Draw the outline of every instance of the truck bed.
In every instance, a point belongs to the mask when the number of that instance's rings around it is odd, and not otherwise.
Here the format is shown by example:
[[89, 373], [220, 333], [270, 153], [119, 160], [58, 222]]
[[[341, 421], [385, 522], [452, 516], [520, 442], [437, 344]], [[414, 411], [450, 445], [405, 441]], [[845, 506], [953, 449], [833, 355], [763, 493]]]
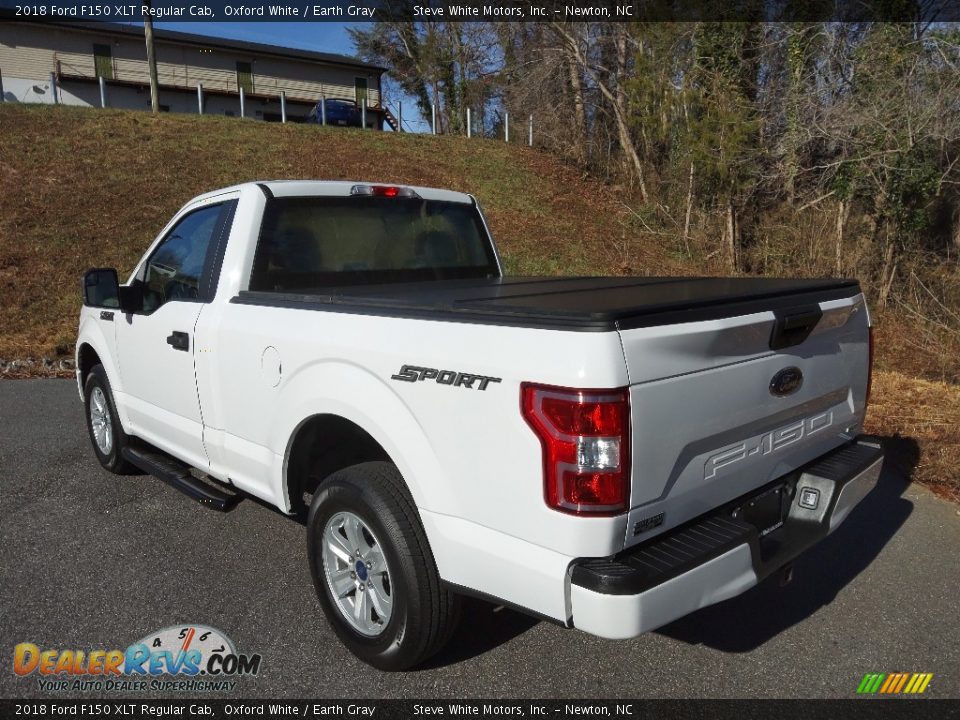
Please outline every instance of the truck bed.
[[609, 331], [715, 319], [851, 297], [860, 291], [856, 280], [695, 277], [604, 277], [526, 278], [502, 278], [349, 286], [300, 292], [243, 292], [231, 300], [235, 303], [419, 319], [579, 331]]

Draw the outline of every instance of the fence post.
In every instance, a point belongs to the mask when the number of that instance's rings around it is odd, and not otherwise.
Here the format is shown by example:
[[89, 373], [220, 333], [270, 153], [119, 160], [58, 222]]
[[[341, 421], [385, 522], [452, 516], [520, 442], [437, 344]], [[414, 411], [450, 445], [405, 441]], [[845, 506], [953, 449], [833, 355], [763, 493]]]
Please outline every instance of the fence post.
[[402, 132], [402, 102], [398, 101], [397, 105], [398, 109], [397, 124], [398, 128], [398, 132]]
[[321, 108], [321, 123], [324, 127], [326, 124], [326, 109], [325, 96], [321, 96], [320, 102]]
[[245, 92], [243, 87], [240, 87], [239, 91], [240, 109], [240, 114], [241, 118], [245, 118]]
[[198, 114], [203, 116], [204, 112], [203, 87], [202, 83], [198, 83], [197, 88]]
[[471, 111], [469, 107], [466, 110], [466, 126], [467, 138], [471, 138], [472, 134], [471, 129]]
[[362, 129], [366, 130], [367, 126], [367, 102], [366, 98], [363, 98], [361, 104], [361, 119]]
[[286, 124], [287, 120], [287, 113], [286, 106], [285, 91], [281, 91], [280, 96], [281, 122]]
[[436, 104], [432, 102], [431, 107], [431, 122], [432, 134], [435, 135], [437, 134], [436, 119]]
[[3, 88], [2, 71], [0, 71], [0, 102], [4, 102], [5, 100], [4, 92]]
[[529, 117], [529, 125], [528, 144], [531, 148], [533, 145], [533, 116], [532, 113]]
[[57, 86], [56, 75], [53, 71], [50, 74], [50, 85], [53, 103], [54, 104], [60, 104], [57, 96]]
[[509, 143], [509, 113], [505, 111], [504, 118], [504, 132], [505, 142]]
[[107, 94], [105, 78], [103, 76], [99, 76], [98, 79], [100, 96], [101, 108], [107, 108]]

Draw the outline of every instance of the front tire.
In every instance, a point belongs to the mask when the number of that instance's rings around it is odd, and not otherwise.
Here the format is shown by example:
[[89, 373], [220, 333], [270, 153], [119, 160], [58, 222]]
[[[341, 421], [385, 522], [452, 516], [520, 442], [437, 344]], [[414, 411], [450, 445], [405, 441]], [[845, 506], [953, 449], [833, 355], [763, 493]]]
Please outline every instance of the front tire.
[[106, 373], [102, 365], [96, 365], [90, 371], [84, 386], [85, 407], [88, 430], [93, 448], [99, 462], [109, 472], [120, 475], [138, 474], [139, 470], [122, 457], [122, 451], [129, 443], [130, 437], [124, 433], [118, 417]]
[[309, 565], [321, 607], [339, 638], [359, 659], [381, 670], [404, 670], [419, 664], [438, 651], [450, 637], [459, 613], [459, 598], [442, 585], [416, 509], [397, 468], [388, 462], [367, 462], [338, 471], [321, 484], [311, 503], [307, 525]]

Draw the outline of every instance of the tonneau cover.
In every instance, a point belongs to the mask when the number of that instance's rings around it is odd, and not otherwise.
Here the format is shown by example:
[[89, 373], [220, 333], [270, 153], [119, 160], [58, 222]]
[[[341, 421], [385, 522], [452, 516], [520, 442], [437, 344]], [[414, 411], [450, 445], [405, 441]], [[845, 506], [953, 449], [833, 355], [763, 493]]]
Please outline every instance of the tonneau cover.
[[713, 319], [811, 304], [853, 296], [860, 291], [856, 280], [692, 277], [616, 277], [510, 278], [348, 286], [299, 292], [241, 292], [232, 302], [239, 303], [437, 320], [586, 331], [610, 331]]

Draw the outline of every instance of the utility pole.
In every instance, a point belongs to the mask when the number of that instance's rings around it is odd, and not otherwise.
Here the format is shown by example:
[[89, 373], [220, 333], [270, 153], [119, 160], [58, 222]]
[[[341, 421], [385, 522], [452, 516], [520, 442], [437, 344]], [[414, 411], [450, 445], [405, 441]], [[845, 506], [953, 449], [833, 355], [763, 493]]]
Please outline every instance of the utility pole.
[[152, 5], [151, 0], [144, 0], [143, 4], [144, 14], [144, 26], [148, 68], [150, 81], [151, 107], [153, 114], [159, 113], [159, 97], [158, 78], [153, 34], [152, 19], [150, 12]]

